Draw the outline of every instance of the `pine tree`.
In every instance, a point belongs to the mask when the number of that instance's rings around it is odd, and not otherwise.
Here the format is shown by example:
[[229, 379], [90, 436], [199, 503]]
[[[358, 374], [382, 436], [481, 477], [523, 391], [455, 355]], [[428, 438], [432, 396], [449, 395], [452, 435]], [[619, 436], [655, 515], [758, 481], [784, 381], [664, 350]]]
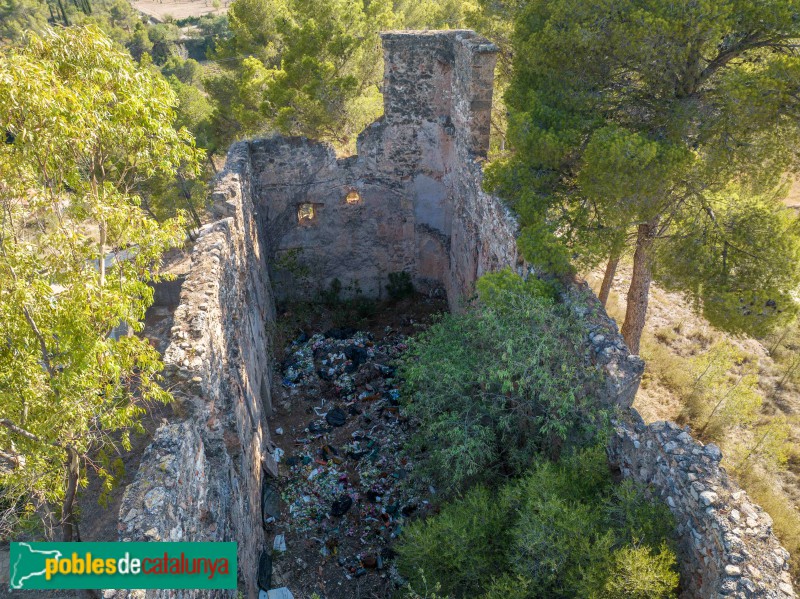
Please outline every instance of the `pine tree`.
[[529, 261], [568, 271], [570, 261], [589, 267], [610, 258], [609, 278], [621, 249], [633, 248], [633, 272], [622, 331], [633, 353], [638, 351], [653, 276], [691, 293], [715, 325], [760, 334], [792, 317], [798, 308], [791, 293], [800, 283], [800, 234], [796, 220], [782, 210], [779, 200], [786, 172], [796, 167], [796, 148], [800, 139], [800, 105], [795, 91], [800, 83], [800, 61], [793, 42], [800, 34], [800, 4], [795, 0], [777, 0], [755, 3], [739, 0], [700, 0], [696, 2], [539, 0], [528, 4], [516, 20], [513, 78], [506, 99], [511, 113], [509, 137], [513, 152], [491, 166], [486, 182], [518, 211], [524, 227], [520, 246]]

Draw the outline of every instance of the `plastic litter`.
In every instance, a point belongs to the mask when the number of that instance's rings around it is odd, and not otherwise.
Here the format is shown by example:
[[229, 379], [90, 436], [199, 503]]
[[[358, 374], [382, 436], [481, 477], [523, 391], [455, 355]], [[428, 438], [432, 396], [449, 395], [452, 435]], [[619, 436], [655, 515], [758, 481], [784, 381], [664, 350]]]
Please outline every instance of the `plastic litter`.
[[[284, 393], [290, 399], [293, 413], [308, 414], [311, 419], [292, 429], [283, 423], [281, 444], [285, 454], [280, 457], [280, 489], [288, 515], [274, 523], [274, 551], [281, 551], [279, 539], [289, 548], [287, 555], [292, 571], [303, 572], [307, 564], [299, 565], [299, 556], [310, 557], [306, 550], [313, 551], [315, 563], [328, 564], [340, 569], [345, 580], [367, 576], [389, 576], [391, 553], [389, 546], [402, 531], [407, 517], [427, 508], [429, 504], [407, 483], [415, 465], [402, 448], [410, 432], [410, 424], [400, 404], [400, 381], [396, 379], [395, 361], [407, 348], [404, 336], [389, 330], [383, 340], [376, 341], [371, 334], [340, 327], [326, 331], [325, 335], [301, 336], [293, 341], [282, 364]], [[291, 583], [291, 579], [282, 579], [279, 583]]]
[[332, 426], [337, 427], [343, 426], [346, 422], [347, 416], [340, 408], [335, 408], [328, 412], [325, 417], [326, 422]]
[[259, 564], [257, 580], [258, 587], [262, 590], [267, 591], [271, 587], [272, 573], [272, 559], [268, 551], [264, 550], [261, 554], [259, 560]]
[[344, 495], [332, 503], [331, 511], [331, 515], [336, 517], [340, 517], [347, 513], [348, 510], [352, 507], [353, 503], [353, 499], [348, 495]]

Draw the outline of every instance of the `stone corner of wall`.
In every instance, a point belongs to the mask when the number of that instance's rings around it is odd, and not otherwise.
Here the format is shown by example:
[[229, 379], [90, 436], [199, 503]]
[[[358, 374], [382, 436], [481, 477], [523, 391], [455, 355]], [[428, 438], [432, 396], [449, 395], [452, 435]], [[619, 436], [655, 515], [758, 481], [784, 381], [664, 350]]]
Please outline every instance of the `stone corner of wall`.
[[779, 543], [772, 530], [772, 520], [764, 510], [750, 500], [746, 493], [735, 484], [720, 465], [722, 453], [715, 444], [703, 445], [692, 437], [687, 429], [670, 422], [657, 422], [645, 425], [633, 410], [618, 419], [608, 449], [610, 463], [620, 471], [622, 475], [649, 486], [665, 501], [676, 520], [681, 576], [682, 597], [720, 598], [725, 596], [748, 598], [771, 598], [778, 599], [795, 597], [789, 570], [789, 554]]
[[465, 30], [464, 34], [456, 36], [456, 41], [474, 54], [496, 54], [500, 52], [499, 47], [488, 39], [471, 30]]
[[638, 389], [644, 371], [645, 363], [639, 356], [631, 354], [614, 320], [609, 317], [601, 303], [585, 281], [571, 280], [561, 296], [562, 301], [583, 325], [588, 333], [586, 339], [591, 351], [593, 363], [605, 374], [604, 401], [611, 406], [627, 409], [631, 407]]

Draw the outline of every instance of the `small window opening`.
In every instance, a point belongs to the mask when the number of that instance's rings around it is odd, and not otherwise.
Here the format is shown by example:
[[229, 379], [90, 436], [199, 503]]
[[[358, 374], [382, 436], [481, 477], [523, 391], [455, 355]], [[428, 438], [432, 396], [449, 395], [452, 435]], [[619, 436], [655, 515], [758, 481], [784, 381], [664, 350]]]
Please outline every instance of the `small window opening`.
[[313, 203], [303, 203], [298, 206], [297, 216], [299, 225], [311, 225], [316, 221], [317, 215], [317, 211]]
[[351, 190], [346, 197], [346, 203], [350, 205], [358, 204], [361, 202], [361, 198], [359, 194], [356, 190]]

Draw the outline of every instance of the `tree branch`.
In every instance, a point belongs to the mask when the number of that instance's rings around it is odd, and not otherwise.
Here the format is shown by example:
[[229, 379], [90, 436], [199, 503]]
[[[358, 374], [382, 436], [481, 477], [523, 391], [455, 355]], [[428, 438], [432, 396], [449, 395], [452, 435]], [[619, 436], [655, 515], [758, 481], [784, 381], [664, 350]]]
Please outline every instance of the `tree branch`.
[[[18, 426], [9, 420], [4, 418], [0, 420], [0, 425], [4, 426], [16, 434], [34, 442], [41, 443], [45, 442], [41, 438], [23, 428]], [[50, 444], [57, 445], [56, 443], [52, 443]]]

